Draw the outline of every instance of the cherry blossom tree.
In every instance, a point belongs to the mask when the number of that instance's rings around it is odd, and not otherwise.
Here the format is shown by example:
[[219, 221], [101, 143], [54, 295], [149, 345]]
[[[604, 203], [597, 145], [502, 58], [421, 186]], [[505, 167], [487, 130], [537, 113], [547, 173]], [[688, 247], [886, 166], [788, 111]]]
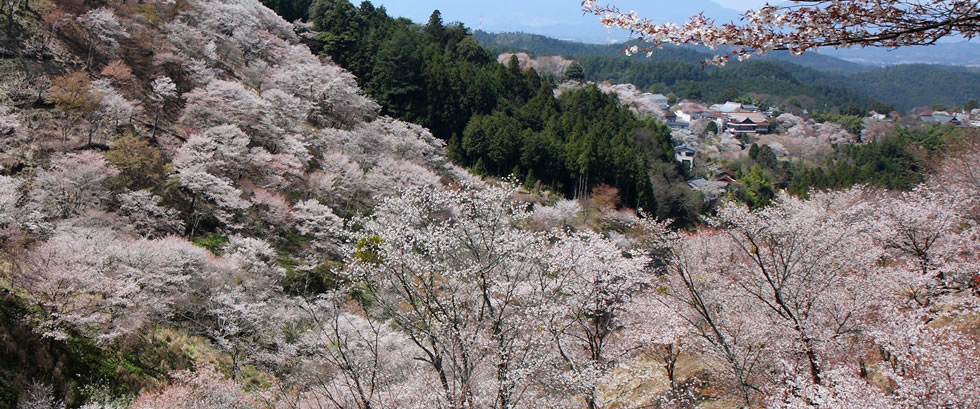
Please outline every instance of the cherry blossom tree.
[[439, 177], [427, 168], [412, 162], [393, 158], [385, 155], [365, 176], [365, 183], [370, 190], [376, 194], [385, 195], [391, 194], [407, 187], [440, 186]]
[[241, 38], [235, 35], [236, 31], [256, 32], [261, 31], [278, 38], [294, 40], [296, 37], [290, 24], [260, 3], [241, 0], [224, 0], [213, 2], [194, 3], [196, 21], [198, 26], [204, 31], [230, 37], [247, 42], [255, 40]]
[[[593, 0], [582, 0], [581, 5], [584, 12], [600, 16], [604, 26], [621, 28], [659, 48], [663, 43], [704, 45], [710, 47], [729, 46], [728, 51], [708, 61], [715, 64], [723, 64], [732, 56], [742, 59], [751, 55], [777, 50], [787, 50], [796, 55], [821, 46], [838, 47], [866, 46], [891, 48], [933, 44], [940, 39], [949, 36], [960, 36], [970, 39], [977, 35], [980, 28], [980, 9], [975, 2], [963, 0], [934, 0], [923, 2], [900, 0], [873, 1], [861, 0], [827, 1], [793, 1], [785, 4], [764, 6], [756, 10], [749, 10], [742, 14], [740, 23], [733, 22], [718, 24], [701, 13], [682, 25], [670, 23], [656, 24], [634, 12], [625, 13], [612, 6], [604, 6]], [[640, 52], [639, 46], [626, 50], [630, 53]]]
[[606, 407], [598, 390], [619, 358], [634, 351], [642, 345], [626, 342], [637, 338], [618, 334], [639, 331], [656, 331], [656, 326], [627, 328], [622, 319], [628, 309], [639, 307], [632, 305], [633, 297], [650, 288], [652, 276], [644, 270], [650, 261], [644, 254], [626, 253], [596, 233], [583, 232], [564, 238], [550, 249], [551, 264], [548, 269], [553, 272], [555, 278], [548, 298], [556, 303], [547, 307], [550, 318], [547, 327], [562, 365], [558, 377], [573, 391], [584, 396], [588, 409]]
[[86, 206], [97, 206], [100, 201], [108, 198], [108, 192], [103, 186], [104, 182], [118, 174], [118, 169], [108, 166], [102, 154], [90, 151], [84, 151], [77, 153], [56, 154], [52, 159], [49, 167], [38, 171], [32, 183], [32, 202], [49, 216], [67, 218], [77, 214]]
[[294, 207], [293, 217], [296, 219], [296, 229], [301, 234], [309, 236], [314, 239], [314, 245], [320, 247], [324, 246], [329, 248], [340, 243], [342, 239], [347, 235], [344, 229], [344, 221], [333, 213], [332, 209], [312, 199], [296, 203]]
[[247, 166], [250, 139], [237, 125], [219, 125], [191, 135], [187, 140], [178, 150], [174, 159], [174, 167], [178, 170], [186, 168], [205, 168], [216, 174], [238, 179]]
[[841, 338], [860, 330], [860, 315], [871, 310], [879, 299], [866, 272], [880, 256], [880, 250], [861, 229], [861, 222], [866, 216], [860, 199], [863, 192], [858, 188], [847, 192], [815, 193], [805, 202], [782, 194], [772, 206], [755, 211], [739, 206], [727, 206], [718, 212], [735, 247], [731, 266], [734, 283], [748, 296], [754, 298], [762, 310], [758, 314], [771, 331], [770, 337], [786, 344], [774, 343], [788, 352], [780, 361], [790, 373], [807, 372], [813, 384], [823, 384], [821, 365], [834, 359], [849, 346], [840, 342]]
[[[237, 214], [250, 207], [251, 203], [242, 198], [242, 193], [231, 181], [226, 178], [213, 175], [201, 166], [192, 166], [178, 169], [175, 175], [180, 184], [190, 192], [191, 197], [188, 211], [190, 234], [193, 235], [202, 218], [208, 215], [215, 217], [221, 222], [230, 227], [237, 227], [234, 221]], [[209, 204], [210, 210], [204, 204]]]
[[7, 176], [0, 175], [0, 232], [3, 232], [15, 225], [18, 221], [17, 212], [18, 211], [17, 204], [20, 196], [19, 191], [22, 184], [21, 180]]
[[255, 358], [262, 349], [263, 341], [273, 336], [276, 322], [282, 322], [279, 316], [290, 304], [279, 298], [280, 281], [286, 272], [276, 264], [276, 254], [268, 242], [255, 238], [233, 235], [223, 249], [225, 262], [233, 269], [231, 273], [206, 277], [207, 287], [197, 290], [202, 303], [193, 316], [193, 326], [204, 334], [221, 350], [229, 355], [232, 362], [231, 370], [232, 380], [238, 377], [243, 365]]
[[120, 60], [113, 60], [100, 70], [100, 74], [110, 78], [114, 83], [122, 85], [128, 85], [133, 83], [136, 79], [132, 72], [131, 68], [124, 62]]
[[305, 313], [302, 327], [307, 328], [289, 348], [284, 348], [288, 353], [285, 359], [298, 369], [293, 377], [302, 383], [301, 407], [359, 408], [421, 406], [437, 407], [441, 405], [441, 394], [430, 393], [439, 385], [426, 377], [425, 364], [415, 359], [416, 353], [412, 344], [406, 336], [393, 329], [388, 322], [369, 318], [350, 311], [351, 303], [345, 294], [327, 293], [299, 305]]
[[171, 78], [166, 76], [162, 76], [155, 79], [151, 82], [151, 90], [157, 99], [163, 100], [176, 98], [178, 95], [176, 86]]
[[[91, 86], [94, 92], [103, 95], [97, 110], [93, 113], [94, 123], [107, 122], [111, 125], [113, 131], [118, 132], [121, 125], [128, 125], [133, 117], [142, 111], [142, 108], [138, 102], [127, 99], [121, 94], [106, 80], [98, 80], [92, 82]], [[97, 131], [97, 127], [93, 126], [89, 133], [89, 144], [92, 144], [92, 134]]]
[[872, 335], [882, 349], [885, 360], [881, 366], [882, 373], [894, 386], [895, 393], [892, 397], [895, 407], [967, 407], [975, 405], [980, 394], [970, 381], [980, 375], [980, 350], [975, 339], [950, 325], [929, 324], [922, 310], [903, 311], [896, 309], [884, 310], [885, 319]]
[[329, 200], [329, 203], [340, 203], [342, 198], [351, 198], [358, 190], [362, 189], [364, 173], [361, 167], [348, 156], [343, 153], [335, 151], [322, 152], [318, 161], [319, 169], [311, 174], [308, 179], [314, 189]]
[[[862, 363], [855, 359], [866, 346], [861, 335], [875, 328], [874, 312], [891, 305], [893, 292], [899, 281], [877, 265], [883, 254], [868, 230], [871, 211], [860, 188], [842, 192], [814, 193], [808, 201], [782, 195], [769, 207], [753, 211], [731, 203], [722, 207], [713, 221], [718, 230], [688, 235], [667, 234], [662, 241], [653, 241], [654, 254], [663, 254], [666, 271], [657, 285], [663, 287], [661, 301], [679, 316], [694, 337], [677, 336], [690, 351], [698, 351], [707, 362], [717, 361], [718, 373], [746, 405], [757, 404], [763, 396], [774, 399], [771, 404], [778, 405], [847, 392], [838, 388], [860, 387], [875, 390], [866, 380], [844, 376], [859, 371]], [[669, 363], [669, 353], [660, 355]]]
[[155, 79], [151, 82], [151, 99], [154, 103], [155, 113], [153, 123], [153, 132], [150, 137], [155, 137], [160, 117], [162, 115], [167, 103], [168, 102], [178, 97], [177, 87], [171, 78], [166, 76], [162, 76]]
[[926, 183], [945, 192], [954, 198], [958, 208], [964, 218], [968, 219], [975, 227], [980, 221], [980, 174], [974, 165], [980, 158], [980, 136], [975, 132], [964, 133], [963, 141], [957, 143]]
[[871, 384], [866, 380], [855, 374], [852, 368], [842, 367], [834, 367], [824, 371], [824, 382], [820, 384], [813, 384], [803, 377], [786, 381], [787, 387], [779, 393], [774, 393], [767, 397], [766, 407], [776, 409], [801, 409], [814, 407], [814, 402], [819, 402], [820, 407], [839, 408], [860, 407], [889, 408], [900, 408], [892, 397], [888, 396], [880, 387]]
[[83, 26], [90, 31], [94, 40], [110, 44], [116, 44], [115, 38], [122, 37], [129, 37], [125, 29], [116, 18], [112, 10], [103, 6], [102, 8], [93, 9], [77, 18]]
[[893, 136], [895, 131], [895, 123], [889, 120], [880, 120], [870, 117], [862, 118], [862, 129], [860, 135], [860, 139], [862, 143], [877, 142], [883, 142], [889, 137]]
[[272, 153], [261, 147], [252, 147], [248, 156], [249, 174], [259, 185], [265, 188], [272, 188], [284, 190], [296, 184], [300, 184], [304, 180], [307, 164], [299, 157], [288, 152]]
[[578, 200], [563, 199], [558, 201], [552, 206], [543, 206], [536, 203], [532, 216], [533, 220], [544, 225], [548, 225], [552, 223], [556, 223], [562, 227], [564, 227], [578, 215], [582, 210], [582, 206]]
[[[901, 258], [909, 258], [915, 269], [924, 276], [933, 274], [939, 262], [936, 243], [955, 227], [958, 221], [949, 197], [945, 195], [935, 194], [927, 189], [920, 187], [911, 192], [903, 193], [897, 198], [884, 196], [879, 203], [883, 218], [878, 233], [880, 239], [887, 248], [895, 251], [895, 255]], [[942, 277], [936, 277], [942, 282]]]
[[416, 357], [428, 366], [424, 380], [439, 385], [442, 405], [448, 407], [524, 407], [543, 392], [531, 388], [536, 382], [533, 376], [544, 353], [535, 351], [543, 347], [542, 333], [533, 328], [539, 314], [546, 313], [540, 308], [542, 289], [534, 284], [544, 271], [538, 258], [543, 252], [543, 236], [522, 232], [512, 225], [511, 217], [523, 218], [527, 216], [508, 205], [509, 190], [465, 188], [459, 191], [449, 191], [428, 187], [409, 189], [400, 196], [383, 201], [372, 217], [362, 221], [364, 231], [352, 258], [350, 280], [368, 288], [375, 297], [371, 309], [391, 318], [392, 322], [413, 344]]
[[216, 43], [217, 40], [196, 27], [192, 26], [186, 22], [175, 20], [162, 25], [167, 39], [176, 47], [178, 53], [185, 58], [202, 61], [205, 65], [215, 63], [220, 60], [217, 51], [218, 47]]
[[260, 208], [262, 219], [277, 227], [285, 228], [292, 225], [295, 221], [292, 207], [286, 198], [281, 194], [261, 188], [253, 188], [251, 202]]
[[40, 307], [41, 312], [36, 329], [45, 336], [63, 340], [71, 329], [87, 329], [96, 331], [84, 333], [92, 335], [102, 334], [110, 339], [120, 334], [123, 329], [135, 330], [131, 322], [123, 323], [116, 319], [134, 307], [132, 296], [138, 290], [134, 282], [120, 279], [109, 272], [114, 266], [105, 264], [105, 257], [115, 250], [118, 241], [112, 231], [67, 228], [57, 233], [49, 240], [32, 250], [27, 261], [27, 271], [15, 272], [13, 281], [26, 291], [30, 299]]
[[258, 285], [243, 282], [243, 285], [220, 287], [207, 298], [202, 315], [205, 325], [203, 330], [212, 343], [231, 358], [232, 379], [237, 378], [243, 366], [260, 351], [263, 339], [271, 334], [268, 322], [273, 319], [274, 304], [263, 295], [269, 294]]
[[118, 38], [127, 38], [129, 34], [115, 16], [112, 10], [106, 7], [93, 9], [78, 17], [78, 22], [87, 30], [89, 38], [89, 45], [88, 56], [86, 60], [90, 66], [93, 55], [93, 51], [96, 45], [104, 45], [108, 48], [110, 52], [114, 52], [118, 47]]
[[306, 115], [310, 108], [309, 102], [276, 88], [264, 90], [261, 94], [262, 98], [269, 103], [273, 111], [272, 123], [278, 128], [291, 131], [295, 129], [306, 120]]
[[980, 245], [977, 241], [977, 226], [969, 217], [969, 207], [957, 191], [922, 185], [910, 192], [893, 195], [883, 193], [875, 199], [879, 217], [874, 231], [875, 237], [888, 252], [894, 271], [908, 273], [901, 279], [904, 294], [920, 306], [929, 306], [939, 297], [945, 298], [940, 303], [969, 304], [971, 297], [945, 297], [955, 290], [969, 288], [980, 266], [976, 259], [980, 256]]
[[[436, 139], [426, 130], [418, 125], [410, 124], [387, 117], [382, 117], [371, 122], [357, 124], [351, 129], [321, 129], [306, 141], [310, 149], [317, 149], [323, 152], [338, 151], [347, 156], [362, 168], [370, 169], [386, 156], [409, 161], [434, 167], [442, 164], [440, 149], [443, 145], [443, 141]], [[378, 153], [387, 153], [384, 157]]]
[[927, 407], [969, 407], [977, 398], [976, 388], [972, 388], [968, 381], [975, 378], [980, 368], [976, 359], [978, 352], [976, 344], [965, 335], [950, 326], [928, 324], [921, 309], [906, 311], [894, 307], [882, 309], [878, 320], [866, 333], [876, 346], [881, 357], [880, 361], [857, 371], [845, 365], [834, 365], [827, 369], [825, 383], [818, 385], [799, 379], [787, 382], [790, 387], [768, 396], [768, 406], [775, 408], [799, 408], [812, 407], [813, 401], [827, 407], [865, 407], [888, 408]]
[[145, 391], [139, 395], [129, 408], [136, 409], [155, 409], [160, 408], [189, 409], [249, 409], [263, 407], [257, 398], [248, 394], [235, 382], [227, 379], [219, 372], [210, 367], [202, 367], [192, 371], [179, 371], [171, 374], [172, 383], [160, 390], [155, 392]]
[[115, 229], [62, 222], [49, 239], [29, 251], [19, 269], [14, 270], [12, 282], [25, 291], [28, 301], [39, 307], [41, 314], [36, 318], [36, 329], [45, 336], [62, 340], [70, 331], [92, 337], [101, 342], [110, 342], [139, 330], [147, 321], [168, 322], [175, 316], [186, 316], [182, 311], [193, 306], [184, 301], [212, 286], [203, 283], [213, 282], [213, 277], [224, 277], [228, 268], [208, 255], [207, 250], [197, 247], [186, 241], [172, 236], [157, 240], [134, 239]]
[[418, 125], [385, 117], [364, 125], [363, 137], [359, 142], [366, 152], [370, 152], [380, 146], [385, 152], [390, 152], [400, 158], [418, 163], [427, 163], [438, 160], [440, 148], [444, 146], [444, 142], [436, 138], [426, 129]]
[[654, 250], [666, 249], [668, 272], [662, 279], [668, 306], [683, 320], [694, 338], [696, 350], [709, 362], [717, 362], [712, 368], [724, 385], [731, 385], [735, 395], [747, 405], [751, 405], [757, 393], [766, 382], [769, 374], [766, 341], [770, 335], [760, 321], [744, 318], [753, 316], [753, 309], [725, 274], [725, 260], [733, 251], [732, 243], [720, 232], [708, 231], [686, 236], [664, 236], [665, 242], [654, 242]]
[[353, 75], [332, 64], [321, 63], [305, 46], [293, 45], [285, 49], [281, 57], [280, 67], [270, 77], [269, 82], [275, 87], [292, 94], [311, 104], [307, 117], [312, 123], [323, 126], [342, 127], [351, 127], [362, 121], [369, 122], [376, 118], [381, 106], [363, 95], [356, 85]]
[[240, 179], [248, 164], [248, 136], [235, 125], [220, 125], [192, 135], [178, 150], [174, 160], [175, 175], [180, 185], [187, 189], [191, 195], [188, 213], [190, 220], [190, 227], [193, 232], [204, 215], [201, 211], [207, 212], [210, 204], [214, 216], [223, 223], [228, 224], [232, 222], [236, 214], [250, 207], [250, 203], [242, 197], [242, 193], [232, 180]]
[[272, 126], [271, 106], [259, 96], [243, 87], [241, 83], [219, 80], [214, 80], [202, 88], [197, 88], [183, 95], [186, 102], [180, 121], [184, 124], [196, 129], [205, 129], [210, 127], [226, 125], [237, 125], [247, 131], [259, 134], [279, 131]]
[[26, 398], [18, 403], [17, 409], [63, 409], [65, 406], [63, 402], [57, 399], [54, 395], [54, 388], [49, 384], [42, 383], [38, 381], [33, 381], [26, 390]]
[[[637, 356], [650, 358], [660, 366], [672, 390], [678, 389], [681, 385], [677, 365], [681, 354], [693, 350], [689, 345], [691, 332], [686, 323], [670, 306], [669, 300], [659, 291], [649, 289], [636, 295], [617, 318], [623, 323], [620, 336], [626, 339], [621, 343], [640, 352]], [[663, 283], [653, 282], [656, 286]], [[665, 288], [658, 286], [657, 290]]]
[[211, 66], [210, 66], [208, 62], [202, 59], [189, 59], [186, 68], [190, 80], [197, 86], [205, 86], [217, 78], [220, 72], [221, 71]]
[[10, 241], [19, 236], [23, 225], [25, 224], [25, 209], [18, 205], [21, 195], [21, 188], [24, 183], [19, 179], [7, 176], [0, 175], [0, 255], [4, 255], [17, 247], [11, 245]]
[[118, 211], [141, 236], [148, 238], [160, 237], [172, 234], [177, 234], [183, 231], [184, 225], [177, 210], [161, 205], [162, 198], [146, 190], [141, 190], [125, 193], [117, 196], [120, 206]]

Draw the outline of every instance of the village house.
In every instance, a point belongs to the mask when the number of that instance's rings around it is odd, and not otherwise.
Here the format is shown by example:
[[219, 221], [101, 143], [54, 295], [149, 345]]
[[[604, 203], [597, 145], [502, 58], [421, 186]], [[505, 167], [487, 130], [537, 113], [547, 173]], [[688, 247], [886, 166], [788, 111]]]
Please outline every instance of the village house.
[[724, 129], [729, 132], [737, 136], [745, 134], [765, 134], [769, 133], [769, 124], [767, 118], [763, 114], [756, 112], [740, 112], [738, 113], [732, 113], [728, 114]]
[[687, 129], [691, 123], [685, 122], [679, 120], [676, 114], [668, 110], [664, 112], [662, 121], [667, 124], [671, 129]]
[[687, 181], [688, 185], [692, 190], [702, 193], [705, 202], [711, 202], [719, 199], [726, 193], [731, 182], [715, 180], [710, 181], [703, 178], [698, 178]]
[[697, 149], [687, 144], [684, 144], [679, 146], [674, 147], [673, 152], [674, 150], [675, 159], [679, 162], [684, 163], [688, 163], [693, 170], [694, 164], [694, 160]]
[[735, 183], [736, 171], [726, 169], [717, 173], [713, 178], [713, 181], [729, 183]]
[[924, 122], [931, 123], [939, 124], [943, 124], [951, 122], [955, 118], [948, 113], [944, 111], [928, 111], [928, 110], [919, 115], [919, 119]]
[[690, 123], [695, 120], [703, 118], [707, 115], [707, 111], [703, 105], [695, 102], [682, 102], [673, 112], [677, 115], [678, 121]]
[[[669, 101], [668, 97], [667, 97], [662, 94], [656, 93], [658, 94], [653, 94], [648, 96], [649, 100], [657, 104], [660, 108], [665, 110], [669, 109]], [[643, 94], [646, 95], [648, 94]]]
[[887, 114], [879, 113], [875, 111], [871, 111], [870, 113], [869, 111], [868, 117], [876, 120], [881, 121], [887, 120]]
[[723, 104], [714, 104], [709, 107], [710, 112], [711, 111], [723, 113], [742, 112], [742, 104], [734, 102], [729, 101]]
[[719, 130], [724, 129], [726, 125], [728, 120], [728, 116], [726, 113], [718, 112], [709, 112], [708, 118], [715, 122]]

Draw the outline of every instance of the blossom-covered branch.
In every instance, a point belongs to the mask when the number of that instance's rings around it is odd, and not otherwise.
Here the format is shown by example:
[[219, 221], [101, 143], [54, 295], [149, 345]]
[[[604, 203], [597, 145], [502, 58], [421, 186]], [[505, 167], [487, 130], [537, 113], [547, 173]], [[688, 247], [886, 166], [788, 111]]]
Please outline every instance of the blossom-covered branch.
[[[706, 62], [723, 66], [733, 56], [741, 60], [753, 54], [764, 54], [769, 51], [786, 50], [796, 55], [817, 47], [880, 47], [893, 48], [917, 45], [929, 45], [944, 37], [959, 36], [970, 39], [977, 35], [980, 28], [980, 2], [973, 0], [874, 0], [792, 1], [774, 6], [769, 4], [756, 10], [749, 10], [741, 15], [740, 21], [720, 24], [702, 14], [693, 17], [681, 26], [670, 23], [656, 24], [632, 11], [626, 13], [613, 6], [603, 6], [593, 0], [582, 0], [583, 12], [598, 15], [605, 27], [616, 27], [630, 31], [631, 35], [660, 47], [663, 43], [704, 45], [714, 49], [720, 46], [732, 47]], [[642, 51], [637, 45], [625, 50], [631, 53]]]

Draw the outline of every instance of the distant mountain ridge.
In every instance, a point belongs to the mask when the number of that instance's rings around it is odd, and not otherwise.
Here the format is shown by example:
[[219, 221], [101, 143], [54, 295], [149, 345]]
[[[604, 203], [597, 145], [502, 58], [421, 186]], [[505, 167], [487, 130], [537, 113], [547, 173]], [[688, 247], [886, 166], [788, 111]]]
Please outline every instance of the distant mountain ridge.
[[[472, 36], [483, 45], [493, 51], [525, 51], [535, 55], [556, 55], [569, 56], [582, 55], [605, 56], [623, 56], [623, 50], [634, 45], [646, 47], [646, 43], [635, 40], [610, 44], [594, 44], [556, 39], [542, 35], [518, 32], [490, 33], [480, 30], [475, 30]], [[765, 56], [754, 56], [752, 60], [769, 59], [785, 61], [822, 71], [851, 73], [872, 70], [875, 66], [855, 63], [834, 57], [816, 53], [809, 53], [799, 56], [793, 56], [784, 51], [770, 52]], [[716, 52], [702, 46], [680, 46], [666, 43], [662, 49], [654, 49], [649, 57], [643, 54], [632, 57], [638, 60], [656, 61], [681, 61], [699, 64], [708, 59]]]
[[[556, 38], [566, 38], [593, 43], [607, 43], [611, 40], [621, 41], [627, 38], [628, 32], [617, 29], [607, 29], [600, 24], [597, 16], [583, 14], [578, 2], [568, 1], [558, 7], [552, 2], [513, 0], [499, 0], [491, 2], [479, 2], [448, 0], [428, 0], [424, 3], [401, 0], [381, 0], [373, 2], [378, 6], [385, 6], [390, 15], [406, 17], [418, 23], [424, 23], [432, 9], [439, 9], [447, 23], [459, 21], [472, 28], [492, 32], [533, 32]], [[666, 7], [661, 3], [644, 0], [616, 0], [614, 4], [624, 11], [635, 10], [640, 14], [652, 18], [655, 23], [675, 22], [680, 23], [701, 12], [719, 22], [737, 20], [740, 11], [726, 8], [711, 0], [692, 0]]]
[[909, 47], [894, 49], [871, 48], [821, 49], [818, 53], [857, 63], [881, 66], [888, 66], [906, 64], [932, 64], [980, 67], [980, 43], [963, 41], [954, 43], [939, 43], [931, 46]]
[[[635, 64], [651, 64], [651, 70], [684, 70], [683, 64], [693, 65], [687, 68], [691, 73], [679, 79], [686, 81], [703, 81], [707, 87], [732, 87], [743, 93], [769, 93], [777, 91], [787, 94], [794, 92], [818, 92], [832, 96], [829, 101], [841, 102], [841, 96], [853, 93], [890, 104], [899, 109], [938, 104], [958, 106], [972, 99], [980, 99], [980, 72], [975, 68], [948, 65], [908, 64], [888, 66], [861, 64], [821, 53], [807, 53], [801, 56], [792, 56], [785, 52], [773, 52], [763, 56], [754, 56], [747, 62], [729, 64], [710, 80], [705, 73], [710, 76], [717, 68], [699, 68], [701, 62], [710, 57], [712, 50], [702, 47], [665, 45], [662, 49], [655, 50], [649, 58], [645, 55], [627, 57], [620, 52], [625, 48], [640, 42], [630, 42], [602, 45], [559, 40], [540, 35], [523, 33], [489, 33], [477, 30], [473, 35], [480, 43], [494, 52], [525, 51], [533, 55], [560, 55], [572, 58], [586, 58], [592, 66], [613, 64], [600, 63], [597, 59], [612, 58], [625, 60], [616, 64], [622, 72], [628, 69], [635, 73], [638, 67], [626, 67]], [[592, 79], [633, 82], [642, 88], [662, 81], [660, 71], [638, 77], [607, 69], [597, 76], [586, 67]], [[972, 58], [980, 59], [980, 54], [961, 56], [960, 61], [968, 61]], [[941, 53], [945, 50], [953, 54], [947, 46], [938, 44], [936, 52]], [[852, 96], [844, 99], [860, 102]], [[736, 78], [739, 73], [749, 75]], [[875, 50], [881, 54], [889, 51]]]

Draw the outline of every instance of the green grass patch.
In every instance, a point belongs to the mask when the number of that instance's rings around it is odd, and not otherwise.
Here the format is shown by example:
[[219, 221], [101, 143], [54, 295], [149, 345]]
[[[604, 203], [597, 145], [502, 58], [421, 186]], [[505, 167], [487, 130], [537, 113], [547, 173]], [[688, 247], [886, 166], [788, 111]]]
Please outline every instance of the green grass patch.
[[216, 233], [213, 233], [207, 236], [196, 238], [192, 243], [197, 246], [205, 248], [217, 256], [221, 256], [223, 252], [222, 249], [230, 240], [225, 236], [220, 235]]

